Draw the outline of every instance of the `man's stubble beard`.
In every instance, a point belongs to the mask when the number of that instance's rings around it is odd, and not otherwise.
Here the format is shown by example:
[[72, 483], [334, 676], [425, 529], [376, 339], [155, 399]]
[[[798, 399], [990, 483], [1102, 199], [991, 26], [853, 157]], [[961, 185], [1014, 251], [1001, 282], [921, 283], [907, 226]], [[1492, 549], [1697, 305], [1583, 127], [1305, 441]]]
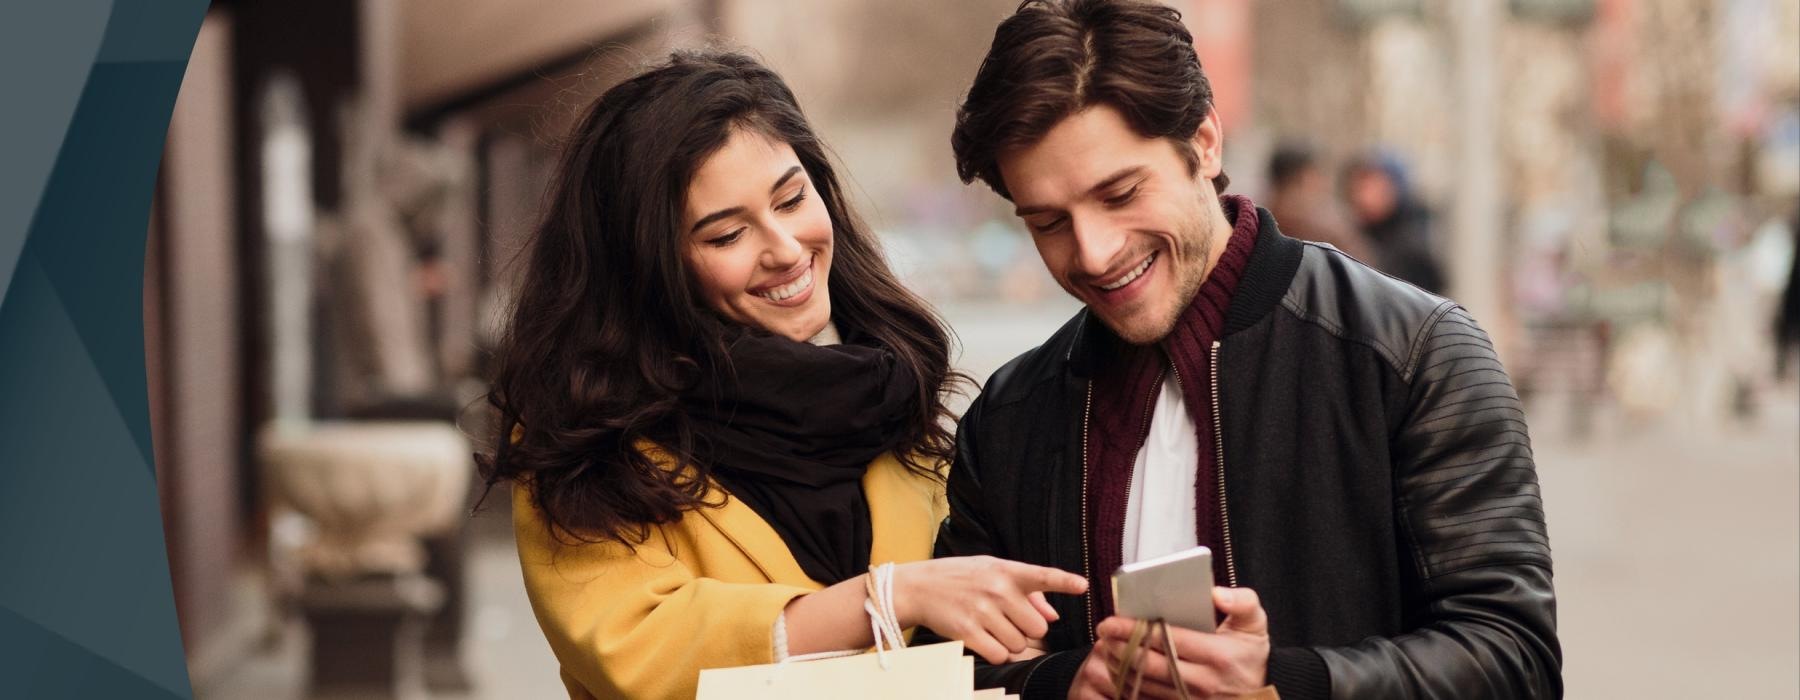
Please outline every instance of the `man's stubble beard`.
[[[1195, 241], [1197, 257], [1183, 259], [1184, 266], [1180, 269], [1173, 268], [1174, 260], [1169, 261], [1172, 265], [1168, 272], [1176, 275], [1177, 286], [1175, 290], [1176, 302], [1172, 308], [1159, 306], [1155, 333], [1153, 337], [1133, 337], [1114, 327], [1113, 332], [1129, 343], [1136, 345], [1148, 345], [1160, 342], [1170, 333], [1182, 314], [1192, 303], [1199, 290], [1210, 275], [1215, 223], [1203, 203], [1189, 228], [1197, 229], [1191, 236], [1177, 236], [1177, 246], [1182, 240]], [[1189, 265], [1199, 267], [1197, 271], [1191, 272], [1187, 269]], [[1171, 254], [1171, 258], [1182, 257]]]

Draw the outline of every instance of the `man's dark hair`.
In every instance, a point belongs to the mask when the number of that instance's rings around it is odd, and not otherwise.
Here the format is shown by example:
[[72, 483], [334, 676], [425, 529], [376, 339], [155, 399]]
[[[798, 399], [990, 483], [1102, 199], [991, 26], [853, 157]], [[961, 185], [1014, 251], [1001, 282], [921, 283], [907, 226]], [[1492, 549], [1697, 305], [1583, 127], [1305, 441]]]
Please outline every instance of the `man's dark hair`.
[[[1126, 0], [1027, 0], [997, 28], [992, 45], [958, 111], [952, 142], [959, 175], [965, 184], [979, 178], [1004, 198], [1012, 198], [999, 174], [998, 157], [1004, 150], [1033, 144], [1064, 118], [1096, 104], [1107, 104], [1118, 110], [1135, 132], [1147, 138], [1170, 139], [1192, 170], [1200, 163], [1190, 140], [1213, 107], [1212, 90], [1178, 11], [1162, 5]], [[1222, 192], [1230, 181], [1222, 171], [1212, 182]]]
[[1278, 145], [1270, 157], [1268, 171], [1268, 183], [1270, 191], [1277, 191], [1285, 187], [1304, 173], [1317, 167], [1317, 157], [1313, 149], [1308, 144], [1291, 142]]

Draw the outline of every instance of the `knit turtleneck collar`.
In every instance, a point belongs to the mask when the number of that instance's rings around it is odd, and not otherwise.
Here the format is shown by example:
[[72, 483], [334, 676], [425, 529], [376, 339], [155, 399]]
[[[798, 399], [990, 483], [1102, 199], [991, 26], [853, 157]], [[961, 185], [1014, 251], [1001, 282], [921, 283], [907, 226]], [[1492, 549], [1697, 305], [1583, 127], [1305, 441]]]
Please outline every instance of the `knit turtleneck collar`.
[[1204, 353], [1222, 334], [1230, 304], [1249, 261], [1258, 234], [1259, 217], [1255, 206], [1247, 196], [1225, 196], [1221, 202], [1232, 225], [1231, 233], [1225, 244], [1225, 250], [1206, 278], [1192, 300], [1161, 345], [1180, 370], [1183, 357], [1191, 357], [1191, 353]]

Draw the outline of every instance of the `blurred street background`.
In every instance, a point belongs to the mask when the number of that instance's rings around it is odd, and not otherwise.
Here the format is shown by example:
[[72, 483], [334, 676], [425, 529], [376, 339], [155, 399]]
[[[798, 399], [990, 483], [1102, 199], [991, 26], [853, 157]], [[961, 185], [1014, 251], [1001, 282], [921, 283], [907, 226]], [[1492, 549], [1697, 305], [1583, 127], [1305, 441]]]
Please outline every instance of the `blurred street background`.
[[[478, 492], [469, 455], [492, 440], [481, 396], [490, 347], [562, 137], [579, 110], [610, 85], [675, 48], [719, 44], [753, 51], [789, 81], [906, 282], [934, 302], [961, 338], [960, 366], [979, 379], [1047, 336], [1078, 308], [1048, 277], [1009, 205], [986, 189], [957, 182], [947, 141], [956, 104], [1013, 0], [539, 0], [218, 0], [206, 16], [172, 120], [148, 238], [145, 316], [157, 468], [178, 609], [197, 696], [279, 700], [379, 688], [386, 697], [561, 698], [557, 669], [523, 594], [504, 489], [467, 516]], [[1800, 326], [1777, 324], [1792, 293], [1800, 199], [1800, 0], [1172, 0], [1193, 32], [1223, 118], [1230, 189], [1271, 208], [1287, 233], [1328, 242], [1390, 273], [1462, 301], [1493, 335], [1526, 402], [1553, 546], [1568, 697], [1800, 697], [1800, 350]]]

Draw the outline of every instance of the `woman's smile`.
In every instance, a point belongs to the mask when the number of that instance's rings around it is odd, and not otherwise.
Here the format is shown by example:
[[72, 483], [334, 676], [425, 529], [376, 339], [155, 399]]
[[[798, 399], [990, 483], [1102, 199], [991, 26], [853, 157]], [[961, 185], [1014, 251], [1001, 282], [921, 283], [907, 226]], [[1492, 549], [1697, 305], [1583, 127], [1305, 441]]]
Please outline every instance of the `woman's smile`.
[[785, 279], [751, 289], [750, 293], [779, 306], [790, 307], [802, 305], [810, 298], [814, 279], [813, 269], [816, 259], [816, 254], [808, 257], [806, 265], [788, 275], [784, 275]]

